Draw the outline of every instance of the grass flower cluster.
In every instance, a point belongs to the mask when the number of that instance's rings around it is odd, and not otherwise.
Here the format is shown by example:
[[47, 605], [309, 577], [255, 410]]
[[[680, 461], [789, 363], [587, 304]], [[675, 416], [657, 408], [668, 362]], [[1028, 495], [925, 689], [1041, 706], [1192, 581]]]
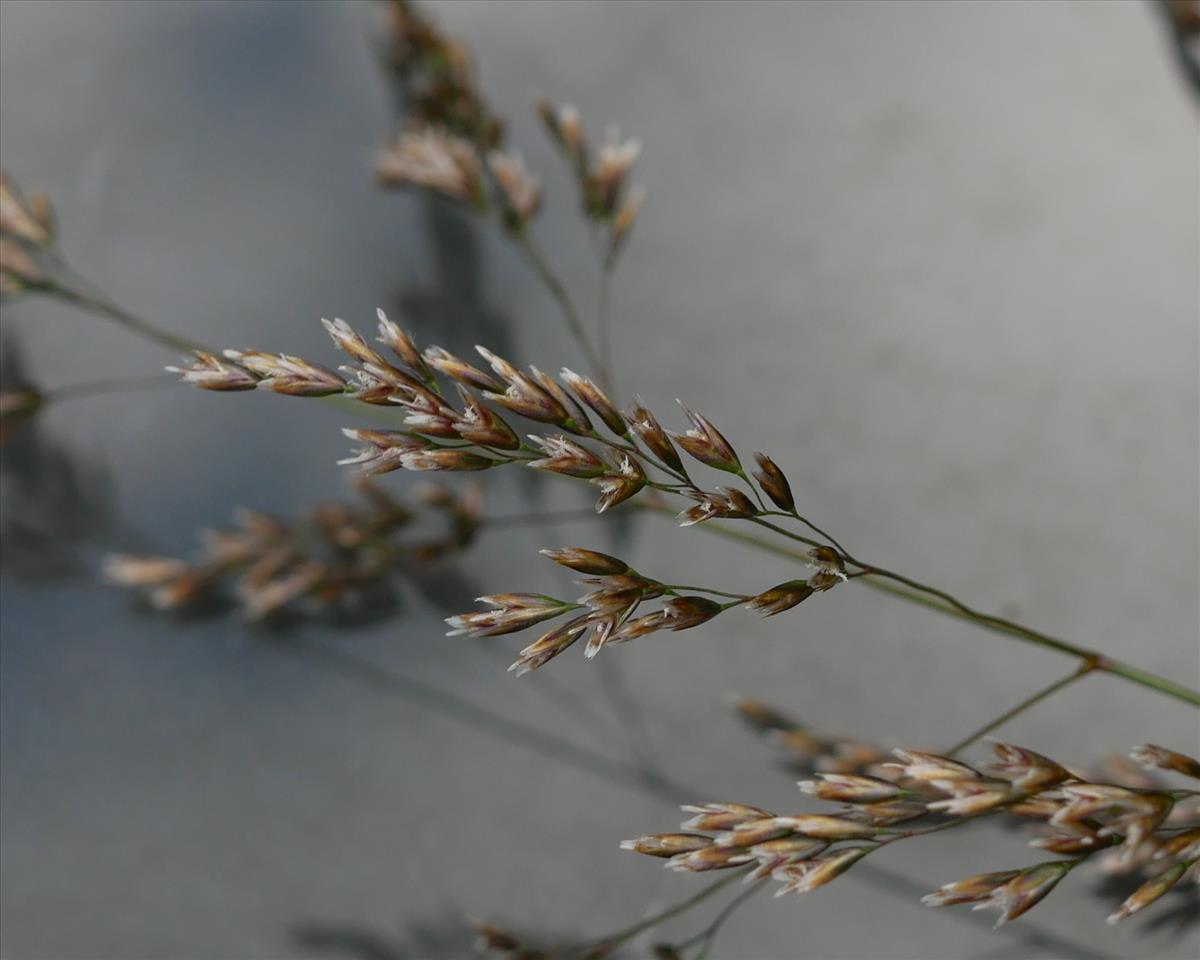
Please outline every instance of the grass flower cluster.
[[[542, 554], [579, 577], [582, 593], [570, 600], [532, 592], [492, 593], [478, 598], [484, 608], [448, 618], [451, 635], [480, 640], [540, 628], [509, 668], [519, 676], [537, 670], [576, 643], [590, 660], [608, 646], [708, 625], [738, 607], [766, 617], [778, 616], [831, 589], [871, 588], [989, 633], [1056, 652], [1073, 661], [1073, 668], [939, 752], [899, 749], [815, 732], [763, 702], [741, 700], [736, 712], [806, 775], [799, 789], [834, 809], [779, 813], [744, 803], [688, 803], [680, 831], [642, 835], [620, 845], [683, 873], [729, 872], [697, 895], [592, 945], [577, 956], [602, 957], [647, 929], [696, 906], [740, 876], [754, 891], [773, 881], [777, 896], [806, 893], [830, 883], [879, 850], [986, 819], [1037, 828], [1031, 843], [1044, 859], [947, 883], [923, 899], [930, 905], [997, 909], [1002, 924], [1029, 912], [1081, 865], [1140, 876], [1142, 883], [1108, 918], [1115, 924], [1200, 876], [1200, 791], [1167, 778], [1200, 779], [1200, 762], [1165, 746], [1139, 746], [1131, 759], [1152, 773], [1088, 774], [1023, 747], [995, 742], [995, 761], [975, 767], [958, 758], [967, 748], [1015, 717], [1091, 674], [1103, 673], [1196, 708], [1200, 694], [1188, 685], [978, 608], [943, 589], [864, 559], [810, 519], [786, 474], [786, 457], [741, 451], [708, 416], [688, 406], [669, 419], [639, 399], [620, 405], [613, 384], [605, 291], [591, 331], [534, 236], [535, 223], [552, 207], [539, 179], [509, 142], [505, 123], [486, 103], [467, 52], [410, 2], [393, 2], [383, 51], [405, 118], [375, 159], [374, 174], [382, 187], [425, 191], [494, 223], [506, 233], [554, 300], [586, 366], [550, 374], [480, 346], [466, 359], [416, 337], [379, 310], [371, 339], [341, 319], [322, 321], [343, 363], [242, 347], [215, 351], [136, 316], [95, 291], [66, 264], [49, 204], [40, 194], [26, 200], [8, 177], [0, 174], [0, 289], [6, 296], [40, 294], [79, 306], [188, 357], [167, 368], [192, 387], [230, 395], [262, 391], [337, 403], [374, 421], [343, 428], [354, 445], [341, 463], [353, 471], [361, 503], [321, 505], [296, 522], [243, 511], [233, 528], [204, 533], [202, 550], [192, 558], [114, 555], [104, 564], [105, 581], [141, 591], [161, 610], [186, 609], [226, 588], [249, 619], [358, 606], [393, 573], [466, 549], [490, 519], [475, 487], [423, 486], [411, 504], [395, 497], [382, 476], [399, 472], [475, 474], [513, 466], [563, 478], [589, 490], [599, 516], [616, 510], [673, 516], [679, 525], [760, 549], [781, 561], [773, 584], [700, 587], [646, 574], [607, 552], [576, 546], [545, 549]], [[573, 178], [577, 210], [594, 241], [604, 292], [638, 217], [644, 195], [631, 176], [642, 145], [611, 130], [602, 142], [591, 139], [576, 108], [540, 101], [536, 113]], [[27, 422], [55, 395], [21, 383], [0, 395], [0, 439]], [[480, 947], [518, 960], [550, 956], [496, 925], [480, 923]], [[690, 942], [663, 946], [660, 957], [705, 956], [726, 916], [744, 900], [739, 896]]]

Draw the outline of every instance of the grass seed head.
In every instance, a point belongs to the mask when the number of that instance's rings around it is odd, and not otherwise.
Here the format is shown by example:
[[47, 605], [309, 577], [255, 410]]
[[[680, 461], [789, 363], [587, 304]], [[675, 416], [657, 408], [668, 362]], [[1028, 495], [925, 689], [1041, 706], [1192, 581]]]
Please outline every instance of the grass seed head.
[[736, 473], [741, 471], [741, 466], [735, 451], [725, 438], [709, 420], [680, 403], [681, 407], [693, 426], [683, 433], [672, 433], [675, 442], [694, 458], [703, 463], [716, 469]]
[[795, 507], [793, 495], [785, 474], [771, 458], [762, 453], [754, 453], [755, 459], [760, 469], [753, 474], [762, 489], [776, 506], [786, 512], [792, 512]]

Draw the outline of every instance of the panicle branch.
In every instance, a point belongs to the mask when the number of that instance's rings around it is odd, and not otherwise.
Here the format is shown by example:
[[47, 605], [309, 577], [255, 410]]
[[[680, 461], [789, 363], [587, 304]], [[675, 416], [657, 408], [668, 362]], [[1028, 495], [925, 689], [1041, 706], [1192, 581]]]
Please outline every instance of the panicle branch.
[[[594, 550], [570, 547], [540, 552], [562, 566], [590, 575], [576, 582], [589, 590], [575, 602], [528, 594], [507, 594], [478, 598], [494, 609], [450, 617], [451, 635], [491, 636], [520, 631], [541, 621], [570, 615], [570, 619], [549, 630], [521, 651], [520, 658], [509, 667], [520, 676], [545, 664], [579, 640], [586, 637], [585, 656], [591, 660], [607, 644], [621, 643], [662, 630], [678, 631], [693, 628], [740, 604], [769, 617], [797, 604], [817, 589], [802, 581], [790, 581], [757, 595], [731, 594], [720, 590], [671, 584], [643, 575], [618, 558]], [[657, 609], [635, 616], [644, 603], [666, 597]], [[723, 602], [685, 590], [731, 599]]]
[[582, 210], [591, 221], [608, 229], [607, 250], [604, 259], [606, 271], [612, 269], [635, 222], [645, 195], [643, 187], [629, 184], [629, 175], [641, 149], [641, 142], [635, 139], [622, 140], [616, 127], [608, 127], [605, 141], [594, 150], [584, 131], [579, 111], [573, 105], [557, 105], [542, 99], [537, 105], [537, 110], [547, 132], [567, 161], [576, 182]]
[[[341, 320], [324, 321], [334, 343], [354, 361], [337, 372], [298, 357], [247, 350], [226, 350], [223, 359], [199, 352], [189, 368], [169, 367], [194, 386], [221, 391], [241, 391], [256, 387], [299, 396], [342, 394], [371, 405], [399, 407], [406, 430], [371, 433], [348, 429], [348, 435], [367, 440], [347, 461], [372, 475], [400, 469], [423, 471], [473, 471], [514, 464], [589, 482], [600, 490], [595, 509], [601, 514], [647, 490], [691, 502], [676, 517], [682, 527], [719, 519], [748, 521], [809, 547], [803, 559], [814, 572], [804, 580], [789, 580], [756, 597], [752, 607], [765, 614], [777, 613], [842, 582], [862, 577], [904, 584], [901, 595], [1017, 636], [1022, 640], [1072, 655], [1092, 670], [1105, 671], [1198, 706], [1200, 693], [1097, 653], [972, 609], [947, 593], [860, 560], [796, 511], [794, 494], [784, 472], [772, 458], [757, 452], [754, 478], [747, 473], [735, 448], [708, 418], [684, 406], [689, 429], [668, 433], [640, 399], [623, 415], [598, 383], [564, 368], [557, 380], [532, 365], [526, 371], [484, 347], [476, 347], [488, 370], [474, 366], [435, 344], [420, 352], [414, 340], [379, 311], [379, 340], [395, 357], [387, 358]], [[692, 478], [681, 456], [731, 476], [745, 485], [702, 486]], [[778, 515], [802, 523], [822, 540], [796, 533], [770, 521]], [[540, 431], [521, 437], [526, 427], [512, 425], [508, 416], [523, 418]]]
[[[870, 764], [871, 773], [824, 772], [799, 784], [804, 794], [841, 805], [832, 813], [778, 814], [742, 803], [707, 803], [682, 807], [691, 816], [681, 824], [681, 832], [646, 835], [622, 842], [621, 848], [665, 860], [666, 868], [690, 873], [747, 867], [746, 882], [769, 878], [780, 883], [775, 896], [807, 892], [829, 883], [866, 856], [891, 844], [951, 829], [994, 814], [1045, 824], [1032, 846], [1068, 857], [948, 883], [922, 900], [932, 906], [963, 904], [1000, 909], [1000, 924], [1016, 918], [1038, 904], [1076, 865], [1106, 856], [1123, 867], [1137, 866], [1151, 877], [1108, 918], [1114, 923], [1150, 904], [1186, 877], [1194, 876], [1200, 851], [1200, 811], [1196, 807], [1197, 791], [1172, 789], [1160, 783], [1136, 788], [1093, 781], [1032, 750], [1004, 743], [995, 743], [996, 762], [981, 770], [949, 757], [923, 751], [897, 749], [891, 762]], [[1143, 746], [1133, 755], [1170, 757], [1169, 770], [1195, 760], [1157, 746]]]
[[[362, 500], [356, 505], [333, 502], [317, 506], [305, 520], [295, 524], [249, 510], [239, 511], [235, 528], [204, 531], [201, 551], [193, 559], [117, 554], [106, 557], [102, 576], [109, 584], [141, 590], [156, 609], [182, 611], [212, 596], [224, 585], [230, 585], [238, 607], [249, 620], [262, 620], [286, 612], [358, 609], [386, 590], [388, 577], [399, 569], [421, 565], [462, 550], [473, 541], [482, 522], [482, 502], [477, 487], [458, 493], [434, 483], [417, 490], [415, 505], [403, 505], [365, 476], [355, 484]], [[423, 514], [441, 519], [442, 529], [432, 534], [416, 531]]]

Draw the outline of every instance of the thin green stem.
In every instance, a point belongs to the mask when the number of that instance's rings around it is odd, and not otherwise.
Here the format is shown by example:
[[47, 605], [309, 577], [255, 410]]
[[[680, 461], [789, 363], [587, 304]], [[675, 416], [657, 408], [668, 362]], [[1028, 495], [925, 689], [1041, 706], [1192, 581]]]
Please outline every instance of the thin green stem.
[[[757, 525], [774, 532], [789, 539], [814, 547], [823, 546], [820, 542], [804, 536], [794, 533], [758, 517], [751, 517], [750, 520]], [[809, 558], [805, 555], [805, 561], [808, 562]]]
[[463, 722], [491, 737], [508, 741], [610, 782], [648, 793], [668, 802], [676, 802], [685, 789], [655, 771], [648, 771], [629, 761], [618, 759], [547, 730], [542, 726], [510, 718], [480, 705], [474, 700], [431, 685], [322, 641], [301, 639], [293, 635], [263, 641], [273, 649], [316, 664], [331, 673], [341, 675], [381, 694], [389, 694], [420, 703], [449, 718]]
[[736, 474], [745, 482], [758, 505], [760, 512], [765, 513], [769, 512], [765, 502], [757, 487], [739, 464]]
[[690, 910], [752, 870], [753, 864], [717, 880], [690, 897], [616, 933], [604, 937], [579, 951], [578, 956], [585, 957], [602, 950], [606, 953], [627, 942], [646, 930]]
[[701, 592], [724, 597], [731, 598], [738, 602], [744, 602], [750, 599], [748, 595], [723, 591], [699, 586], [676, 584], [664, 584], [665, 589], [673, 591], [690, 591]]
[[616, 390], [614, 374], [610, 301], [613, 271], [612, 264], [606, 261], [602, 268], [597, 304], [597, 338], [599, 355], [609, 375], [608, 389]]
[[980, 739], [1027, 710], [1099, 668], [1099, 662], [1092, 660], [1082, 662], [1078, 669], [1036, 692], [1007, 711], [979, 728], [958, 742], [943, 754], [948, 757], [953, 757]]
[[682, 950], [690, 947], [697, 943], [702, 944], [692, 960], [706, 960], [720, 930], [729, 917], [745, 902], [762, 888], [766, 880], [765, 877], [758, 880], [726, 905], [714, 918], [710, 925], [696, 935], [678, 944], [678, 949]]
[[162, 376], [114, 378], [76, 383], [48, 390], [44, 395], [45, 403], [58, 402], [80, 398], [107, 394], [128, 392], [137, 390], [163, 388], [175, 386], [175, 380]]
[[481, 526], [488, 528], [518, 526], [547, 522], [568, 521], [584, 519], [597, 519], [602, 516], [589, 506], [584, 508], [545, 511], [508, 515], [485, 516], [480, 519]]
[[863, 582], [875, 589], [920, 604], [949, 616], [968, 621], [991, 631], [1015, 637], [1029, 643], [1040, 646], [1084, 660], [1093, 659], [1098, 661], [1098, 669], [1159, 692], [1194, 706], [1200, 706], [1200, 693], [1186, 686], [1094, 651], [1034, 631], [1006, 619], [976, 612], [957, 601], [938, 602], [941, 591], [926, 590], [932, 597], [908, 590], [875, 577], [887, 576], [889, 572], [871, 568], [866, 573]]
[[514, 241], [557, 303], [577, 344], [605, 390], [609, 389], [610, 378], [607, 367], [592, 345], [568, 291], [549, 265], [548, 261], [528, 231], [521, 231], [514, 234]]
[[[61, 298], [100, 315], [142, 336], [155, 341], [172, 350], [187, 353], [208, 349], [194, 341], [166, 330], [120, 307], [101, 295], [84, 291], [75, 285], [56, 279], [51, 283], [50, 290]], [[79, 285], [91, 286], [80, 279]]]
[[766, 511], [767, 514], [777, 516], [793, 518], [806, 526], [818, 535], [826, 540], [841, 553], [846, 556], [850, 556], [849, 552], [834, 538], [828, 533], [800, 514], [794, 508], [790, 511]]
[[[990, 631], [1015, 637], [1025, 642], [1084, 660], [1097, 661], [1094, 668], [1200, 708], [1200, 692], [1166, 678], [1102, 654], [1038, 632], [1009, 620], [979, 612], [946, 593], [890, 571], [860, 563], [847, 557], [863, 570], [858, 579], [870, 587], [927, 607], [945, 615], [970, 622]], [[700, 526], [710, 533], [803, 563], [810, 561], [806, 553], [746, 532], [710, 521]], [[755, 519], [756, 523], [796, 541], [810, 545], [820, 545], [808, 539], [781, 529], [770, 523]], [[672, 512], [665, 504], [658, 504], [646, 507], [667, 516]]]

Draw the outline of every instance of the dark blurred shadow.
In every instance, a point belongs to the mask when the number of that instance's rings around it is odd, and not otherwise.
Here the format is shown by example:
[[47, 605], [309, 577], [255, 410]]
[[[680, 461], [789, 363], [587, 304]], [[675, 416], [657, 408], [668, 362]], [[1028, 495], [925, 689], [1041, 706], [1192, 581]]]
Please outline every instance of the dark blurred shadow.
[[1200, 897], [1192, 890], [1180, 889], [1171, 893], [1168, 898], [1171, 902], [1159, 907], [1157, 912], [1150, 915], [1142, 925], [1141, 930], [1145, 933], [1164, 933], [1176, 940], [1200, 927]]
[[510, 318], [486, 302], [483, 291], [485, 264], [478, 230], [489, 227], [450, 202], [438, 197], [421, 194], [422, 231], [427, 238], [433, 266], [426, 283], [419, 287], [407, 287], [396, 292], [394, 298], [405, 320], [417, 333], [419, 342], [435, 341], [467, 359], [473, 359], [475, 344], [482, 344], [500, 355], [511, 358], [513, 345]]
[[492, 738], [534, 752], [547, 761], [557, 762], [615, 785], [656, 798], [672, 805], [682, 796], [696, 795], [693, 791], [673, 781], [659, 770], [602, 752], [562, 736], [557, 731], [500, 714], [472, 699], [356, 654], [343, 646], [303, 636], [295, 629], [266, 630], [256, 629], [252, 636], [272, 651], [304, 661], [327, 674], [337, 675], [381, 696], [392, 697], [421, 706]]
[[[483, 956], [498, 958], [504, 956], [519, 958], [523, 953], [478, 952], [473, 947], [476, 937], [474, 930], [456, 914], [448, 913], [429, 921], [411, 924], [404, 935], [389, 935], [367, 928], [346, 924], [303, 922], [292, 928], [289, 939], [294, 946], [308, 954], [357, 960], [429, 960]], [[547, 958], [563, 958], [582, 955], [587, 945], [566, 937], [515, 931], [527, 949]], [[633, 956], [623, 948], [604, 954], [612, 960], [621, 960]]]
[[[87, 570], [80, 554], [85, 544], [112, 531], [114, 511], [113, 489], [107, 473], [99, 463], [89, 460], [48, 434], [44, 412], [15, 427], [0, 448], [0, 571], [7, 575], [33, 579], [51, 579], [79, 575]], [[30, 384], [19, 344], [12, 333], [0, 333], [0, 389], [13, 390]]]
[[460, 612], [464, 605], [464, 598], [474, 597], [484, 592], [484, 588], [477, 578], [467, 573], [452, 562], [444, 562], [409, 566], [403, 570], [405, 581], [414, 587], [423, 598], [443, 612], [452, 613]]
[[[290, 939], [293, 945], [305, 953], [335, 957], [341, 960], [400, 960], [411, 955], [406, 944], [366, 929], [340, 925], [300, 924], [291, 931]], [[425, 956], [440, 956], [436, 953], [426, 953]]]
[[1200, 10], [1188, 0], [1155, 0], [1155, 5], [1162, 18], [1167, 29], [1167, 39], [1180, 74], [1196, 104], [1200, 106]]

